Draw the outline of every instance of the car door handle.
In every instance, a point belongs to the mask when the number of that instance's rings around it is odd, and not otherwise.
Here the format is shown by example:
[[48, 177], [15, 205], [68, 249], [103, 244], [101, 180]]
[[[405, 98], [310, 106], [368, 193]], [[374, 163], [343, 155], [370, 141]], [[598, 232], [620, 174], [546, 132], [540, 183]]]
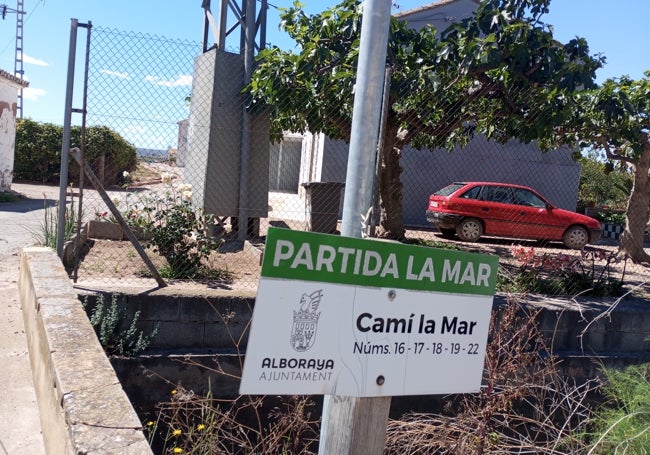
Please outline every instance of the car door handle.
[[487, 212], [489, 211], [489, 208], [485, 207], [482, 207], [482, 211]]
[[521, 211], [520, 213], [519, 211], [519, 215], [524, 216], [527, 214], [523, 211]]

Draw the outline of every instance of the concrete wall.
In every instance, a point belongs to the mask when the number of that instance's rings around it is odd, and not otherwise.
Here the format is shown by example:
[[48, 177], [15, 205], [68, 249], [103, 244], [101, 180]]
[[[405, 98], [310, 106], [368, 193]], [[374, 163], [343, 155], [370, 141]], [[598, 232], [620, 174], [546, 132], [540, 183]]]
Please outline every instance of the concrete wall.
[[32, 369], [46, 452], [53, 455], [98, 455], [102, 454], [145, 455], [152, 453], [137, 416], [95, 334], [60, 261], [53, 251], [47, 248], [34, 247], [24, 249], [21, 255], [19, 289]]
[[188, 151], [188, 141], [189, 119], [185, 119], [178, 122], [178, 134], [177, 143], [176, 164], [181, 167], [184, 167], [186, 163]]
[[[160, 332], [147, 354], [136, 358], [115, 360], [115, 367], [126, 391], [140, 413], [151, 412], [156, 403], [169, 400], [171, 390], [178, 384], [199, 394], [212, 393], [214, 397], [237, 398], [242, 359], [246, 349], [248, 323], [254, 304], [254, 295], [234, 297], [225, 293], [217, 296], [141, 295], [120, 295], [119, 300], [131, 314], [141, 310], [140, 327], [148, 332], [155, 323], [160, 323]], [[645, 300], [628, 299], [617, 303], [615, 299], [593, 300], [527, 296], [521, 302], [524, 308], [534, 311], [540, 310], [538, 317], [540, 330], [545, 334], [559, 361], [560, 373], [579, 382], [602, 376], [601, 367], [621, 368], [629, 365], [650, 362], [650, 308]], [[411, 410], [432, 412], [439, 404], [436, 397], [418, 396], [414, 397], [394, 397], [391, 406], [391, 414], [396, 417]], [[506, 304], [507, 296], [497, 295], [494, 300], [494, 309]], [[612, 311], [608, 317], [599, 318], [607, 309]]]
[[[238, 216], [240, 205], [240, 161], [242, 138], [244, 97], [241, 91], [244, 81], [243, 55], [213, 49], [195, 58], [188, 133], [187, 152], [182, 161], [186, 168], [186, 177], [193, 186], [193, 200], [208, 212], [220, 216]], [[248, 216], [253, 217], [266, 217], [268, 213], [269, 143], [269, 115], [264, 113], [249, 114], [250, 154], [248, 162]]]

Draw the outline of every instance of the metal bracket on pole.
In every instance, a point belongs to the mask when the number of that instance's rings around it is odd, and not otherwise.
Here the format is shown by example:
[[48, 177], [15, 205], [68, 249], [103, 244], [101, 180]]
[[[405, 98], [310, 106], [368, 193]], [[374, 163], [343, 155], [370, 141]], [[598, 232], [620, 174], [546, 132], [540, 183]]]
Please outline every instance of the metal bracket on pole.
[[83, 163], [81, 156], [80, 149], [75, 147], [70, 150], [70, 155], [75, 159], [100, 195], [102, 199], [105, 203], [122, 228], [128, 239], [129, 239], [160, 287], [167, 287], [166, 283], [140, 244], [137, 238], [111, 200], [99, 180], [94, 173], [88, 163]]

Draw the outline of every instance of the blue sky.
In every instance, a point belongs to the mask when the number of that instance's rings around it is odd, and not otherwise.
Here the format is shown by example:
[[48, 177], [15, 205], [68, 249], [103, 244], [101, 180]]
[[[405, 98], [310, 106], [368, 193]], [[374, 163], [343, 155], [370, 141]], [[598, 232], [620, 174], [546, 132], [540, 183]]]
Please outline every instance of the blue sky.
[[[23, 116], [36, 120], [61, 124], [63, 120], [70, 28], [70, 18], [76, 18], [81, 23], [91, 22], [98, 27], [192, 41], [201, 42], [203, 17], [200, 0], [25, 0], [24, 51], [24, 74], [31, 87], [24, 92]], [[592, 53], [602, 52], [607, 58], [607, 65], [598, 74], [599, 80], [627, 74], [635, 78], [641, 77], [645, 69], [650, 69], [650, 55], [647, 49], [647, 32], [650, 15], [650, 0], [552, 0], [550, 13], [544, 21], [555, 26], [555, 38], [564, 42], [577, 35], [588, 39]], [[9, 12], [4, 20], [0, 21], [0, 69], [13, 73], [14, 65], [16, 15]], [[173, 78], [153, 73], [146, 75], [150, 82], [163, 87], [173, 85], [177, 87], [189, 84], [191, 79], [179, 75]], [[282, 42], [277, 29], [277, 10], [271, 6], [269, 13], [268, 41], [272, 43]], [[338, 2], [331, 0], [303, 0], [309, 12], [315, 13]], [[427, 0], [395, 0], [402, 11], [431, 3]], [[280, 7], [290, 7], [293, 0], [269, 0], [270, 4]], [[78, 39], [81, 45], [85, 43], [85, 31], [80, 30]], [[14, 0], [4, 0], [9, 8], [16, 8]], [[80, 55], [77, 64], [82, 64]], [[212, 0], [214, 6], [219, 0]]]

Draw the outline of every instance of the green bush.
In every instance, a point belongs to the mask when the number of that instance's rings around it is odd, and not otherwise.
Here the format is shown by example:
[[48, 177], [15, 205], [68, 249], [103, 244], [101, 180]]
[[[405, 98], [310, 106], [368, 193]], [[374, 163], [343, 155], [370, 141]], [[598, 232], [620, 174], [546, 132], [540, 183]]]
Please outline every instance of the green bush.
[[206, 213], [200, 208], [194, 207], [191, 202], [191, 185], [182, 183], [175, 186], [171, 184], [171, 175], [163, 173], [162, 180], [170, 186], [164, 198], [158, 200], [156, 205], [151, 204], [144, 209], [153, 214], [151, 222], [144, 228], [151, 236], [150, 242], [154, 251], [166, 258], [169, 267], [160, 270], [161, 275], [168, 278], [182, 279], [222, 278], [222, 272], [217, 270], [212, 271], [205, 264], [212, 252], [216, 251], [221, 241], [214, 236], [211, 231], [215, 223], [214, 216]]
[[648, 373], [648, 364], [627, 367], [625, 370], [605, 369], [607, 384], [604, 388], [606, 402], [598, 408], [592, 420], [594, 431], [589, 435], [593, 442], [589, 454], [646, 454], [650, 452], [650, 391], [650, 383]]
[[139, 309], [130, 320], [125, 309], [119, 306], [117, 300], [117, 295], [112, 294], [110, 303], [106, 302], [104, 294], [99, 294], [95, 306], [90, 308], [87, 295], [82, 303], [84, 308], [89, 314], [90, 322], [102, 346], [108, 355], [129, 356], [135, 356], [148, 348], [158, 332], [158, 323], [153, 329], [152, 333], [145, 335], [143, 331], [136, 328], [140, 315]]
[[581, 173], [578, 198], [578, 210], [583, 212], [584, 208], [592, 205], [597, 207], [605, 205], [617, 209], [625, 209], [628, 198], [630, 193], [632, 181], [632, 176], [626, 166], [616, 166], [594, 153], [587, 156], [582, 157], [578, 160], [581, 166]]
[[14, 179], [19, 180], [37, 181], [43, 183], [58, 183], [60, 171], [60, 157], [62, 134], [62, 127], [49, 123], [39, 123], [29, 119], [18, 119], [16, 125]]
[[[62, 145], [63, 126], [46, 123], [41, 123], [28, 119], [18, 119], [16, 127], [16, 155], [14, 167], [14, 179], [21, 180], [58, 184], [60, 176], [60, 153]], [[105, 126], [92, 126], [86, 128], [86, 139], [85, 158], [93, 170], [98, 173], [100, 158], [103, 152], [105, 154], [104, 181], [105, 186], [118, 185], [121, 181], [123, 171], [131, 171], [135, 169], [137, 163], [136, 148], [116, 132]], [[71, 159], [69, 170], [69, 182], [79, 185], [79, 166]], [[81, 127], [75, 125], [71, 130], [71, 146], [78, 146], [81, 142]]]
[[[106, 186], [118, 185], [122, 183], [123, 173], [125, 171], [130, 172], [135, 170], [137, 163], [136, 148], [116, 132], [105, 126], [93, 126], [86, 129], [86, 141], [85, 158], [95, 173], [98, 174], [100, 158], [103, 152], [105, 154], [104, 181]], [[71, 142], [78, 145], [81, 141], [81, 127], [73, 127], [71, 133]], [[70, 167], [70, 177], [72, 181], [78, 182], [79, 168], [76, 164]]]
[[598, 212], [595, 214], [595, 218], [604, 223], [609, 224], [625, 224], [626, 218], [626, 213], [608, 212], [604, 211], [602, 212]]

